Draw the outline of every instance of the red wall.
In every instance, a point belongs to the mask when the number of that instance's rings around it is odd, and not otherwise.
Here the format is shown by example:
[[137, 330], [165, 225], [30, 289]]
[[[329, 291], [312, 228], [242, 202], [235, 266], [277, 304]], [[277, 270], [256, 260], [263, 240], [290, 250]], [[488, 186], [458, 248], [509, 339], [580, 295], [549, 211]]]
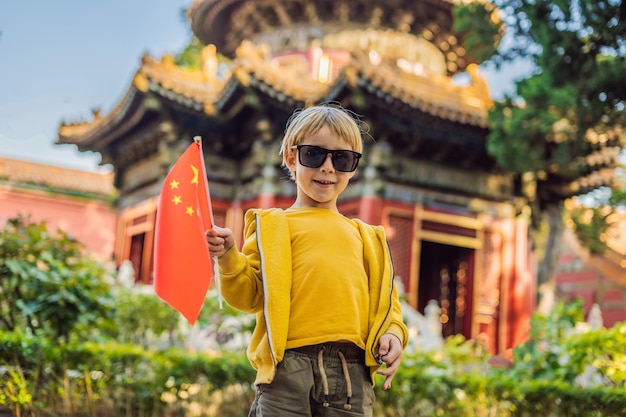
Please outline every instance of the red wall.
[[86, 245], [87, 251], [95, 258], [99, 260], [110, 260], [113, 254], [116, 228], [116, 218], [115, 211], [106, 202], [61, 194], [55, 194], [37, 190], [25, 190], [14, 188], [0, 188], [0, 226], [9, 218], [16, 217], [20, 212], [26, 215], [30, 214], [31, 220], [36, 222], [45, 221], [49, 230], [53, 232], [60, 228], [79, 241]]

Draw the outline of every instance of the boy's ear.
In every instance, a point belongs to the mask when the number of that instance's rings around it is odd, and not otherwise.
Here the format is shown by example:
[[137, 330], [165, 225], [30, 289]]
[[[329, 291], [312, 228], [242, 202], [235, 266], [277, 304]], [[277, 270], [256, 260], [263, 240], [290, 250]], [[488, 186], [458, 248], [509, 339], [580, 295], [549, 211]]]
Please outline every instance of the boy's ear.
[[289, 150], [283, 154], [283, 162], [286, 167], [291, 171], [294, 172], [296, 169], [296, 152], [298, 151], [292, 150], [291, 149]]

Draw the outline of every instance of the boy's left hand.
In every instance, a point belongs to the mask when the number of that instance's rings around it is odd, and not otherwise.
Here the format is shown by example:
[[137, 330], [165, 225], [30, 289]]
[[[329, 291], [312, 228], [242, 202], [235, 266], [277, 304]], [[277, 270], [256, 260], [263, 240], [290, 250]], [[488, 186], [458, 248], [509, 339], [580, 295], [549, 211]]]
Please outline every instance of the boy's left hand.
[[386, 366], [378, 370], [377, 373], [386, 377], [383, 383], [383, 389], [386, 390], [390, 388], [395, 374], [399, 368], [402, 356], [402, 344], [398, 337], [390, 333], [387, 333], [382, 335], [379, 341], [379, 348], [378, 353]]

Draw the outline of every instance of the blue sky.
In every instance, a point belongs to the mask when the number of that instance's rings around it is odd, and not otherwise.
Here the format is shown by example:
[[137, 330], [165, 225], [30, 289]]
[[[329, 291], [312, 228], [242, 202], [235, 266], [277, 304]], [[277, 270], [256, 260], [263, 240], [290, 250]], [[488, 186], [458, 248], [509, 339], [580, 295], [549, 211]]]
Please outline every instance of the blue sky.
[[[180, 11], [191, 4], [191, 0], [110, 0], [97, 2], [73, 0], [24, 0], [20, 1], [0, 0], [0, 156], [93, 171], [107, 169], [98, 166], [99, 155], [78, 152], [74, 145], [54, 145], [57, 129], [62, 121], [73, 122], [91, 119], [91, 110], [98, 107], [106, 115], [122, 97], [139, 65], [144, 52], [156, 57], [181, 50], [189, 41], [191, 32]], [[484, 72], [494, 98], [502, 97], [504, 91], [511, 91], [511, 81], [519, 71], [509, 69], [496, 73], [492, 71]]]

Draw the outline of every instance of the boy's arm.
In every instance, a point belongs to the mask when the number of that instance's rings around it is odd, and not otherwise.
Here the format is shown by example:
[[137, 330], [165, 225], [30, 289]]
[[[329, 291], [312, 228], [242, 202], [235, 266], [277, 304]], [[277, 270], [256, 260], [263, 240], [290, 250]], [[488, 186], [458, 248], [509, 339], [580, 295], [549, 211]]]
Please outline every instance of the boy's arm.
[[[221, 288], [222, 295], [228, 304], [234, 308], [243, 312], [254, 313], [263, 309], [263, 288], [260, 270], [260, 259], [256, 243], [256, 236], [253, 232], [246, 237], [241, 253], [233, 244], [218, 258], [218, 262], [220, 270]], [[245, 229], [249, 231], [254, 231], [254, 227]]]
[[406, 347], [408, 343], [408, 330], [403, 320], [402, 311], [396, 286], [394, 285], [392, 291], [392, 318], [390, 323], [384, 334], [381, 337], [379, 341], [378, 352], [380, 359], [385, 366], [377, 370], [376, 373], [385, 377], [383, 384], [383, 389], [386, 390], [390, 388], [395, 375], [399, 368], [402, 358], [403, 351]]

